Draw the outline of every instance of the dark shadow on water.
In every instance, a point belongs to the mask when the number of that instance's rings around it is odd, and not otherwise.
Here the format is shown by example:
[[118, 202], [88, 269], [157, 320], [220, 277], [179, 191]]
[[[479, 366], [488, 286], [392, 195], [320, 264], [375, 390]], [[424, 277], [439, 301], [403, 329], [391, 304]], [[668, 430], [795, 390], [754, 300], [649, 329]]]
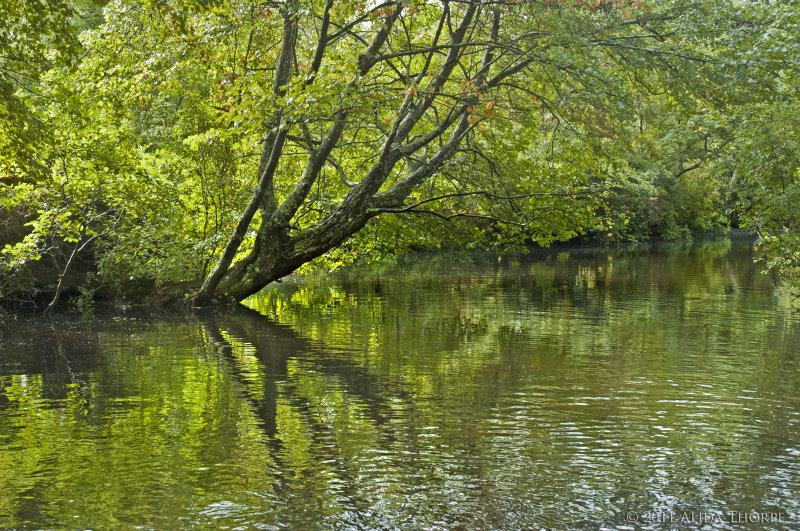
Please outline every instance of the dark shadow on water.
[[[364, 411], [373, 422], [383, 424], [388, 417], [388, 403], [395, 399], [408, 400], [408, 395], [401, 390], [392, 391], [388, 390], [386, 381], [370, 373], [361, 366], [340, 355], [335, 355], [299, 336], [291, 327], [278, 324], [256, 311], [245, 307], [232, 312], [198, 314], [197, 317], [206, 332], [227, 359], [233, 361], [233, 346], [230, 339], [225, 338], [223, 331], [237, 340], [250, 346], [263, 364], [265, 380], [263, 395], [254, 401], [255, 408], [261, 420], [265, 434], [273, 438], [276, 432], [277, 384], [287, 380], [289, 360], [300, 356], [323, 375], [333, 377], [349, 395], [366, 406]], [[245, 381], [248, 376], [235, 371], [241, 381]], [[307, 405], [299, 402], [297, 406], [303, 408]]]

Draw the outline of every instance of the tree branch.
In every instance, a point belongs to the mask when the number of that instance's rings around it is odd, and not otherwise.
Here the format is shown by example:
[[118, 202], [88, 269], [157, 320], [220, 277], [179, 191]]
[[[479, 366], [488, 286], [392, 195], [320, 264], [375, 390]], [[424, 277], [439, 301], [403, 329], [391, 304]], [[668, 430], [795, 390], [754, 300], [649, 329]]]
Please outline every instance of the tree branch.
[[[258, 183], [248, 203], [231, 235], [225, 248], [217, 263], [204, 281], [195, 299], [197, 303], [204, 303], [212, 297], [222, 278], [226, 275], [259, 206], [266, 197], [267, 208], [273, 211], [276, 207], [273, 190], [273, 178], [279, 162], [288, 132], [288, 127], [281, 127], [281, 113], [279, 112], [272, 121], [272, 127], [268, 132], [265, 139], [259, 171]], [[288, 13], [284, 13], [284, 38], [273, 81], [273, 90], [276, 95], [285, 94], [285, 86], [290, 79], [297, 33], [297, 20]]]
[[652, 55], [661, 56], [672, 56], [691, 61], [708, 64], [717, 62], [715, 60], [698, 57], [665, 50], [658, 50], [621, 44], [612, 42], [602, 41], [589, 41], [598, 45], [642, 52]]

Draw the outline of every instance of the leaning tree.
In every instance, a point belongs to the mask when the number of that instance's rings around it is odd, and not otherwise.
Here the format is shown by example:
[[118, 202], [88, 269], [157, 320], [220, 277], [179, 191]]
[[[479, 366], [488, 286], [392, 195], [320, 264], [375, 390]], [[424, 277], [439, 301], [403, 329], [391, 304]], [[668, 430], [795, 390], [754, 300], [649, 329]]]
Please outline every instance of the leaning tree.
[[[48, 127], [36, 148], [17, 149], [46, 170], [24, 182], [14, 173], [0, 195], [0, 214], [20, 217], [33, 229], [1, 250], [0, 277], [20, 277], [20, 271], [48, 255], [57, 269], [54, 303], [64, 284], [84, 278], [66, 273], [78, 263], [102, 286], [114, 285], [124, 296], [141, 278], [189, 295], [200, 305], [218, 299], [241, 300], [313, 260], [343, 247], [388, 219], [402, 219], [392, 230], [438, 240], [439, 234], [424, 235], [427, 218], [459, 228], [455, 241], [487, 242], [489, 232], [547, 243], [596, 225], [604, 195], [625, 164], [626, 132], [642, 127], [648, 99], [657, 98], [661, 109], [703, 111], [758, 94], [767, 98], [785, 64], [757, 46], [782, 19], [774, 2], [765, 0], [738, 9], [709, 0], [458, 0], [385, 2], [198, 0], [113, 1], [106, 6], [104, 24], [80, 34], [84, 49], [77, 71], [51, 69], [25, 98], [29, 112]], [[0, 282], [0, 299], [15, 289]], [[13, 48], [0, 38], [0, 51]], [[747, 73], [759, 64], [758, 77]]]
[[[614, 118], [624, 114], [634, 92], [701, 84], [708, 48], [695, 48], [699, 35], [690, 33], [691, 22], [675, 3], [658, 10], [639, 0], [582, 1], [446, 0], [439, 2], [385, 2], [376, 5], [327, 2], [288, 2], [253, 6], [264, 18], [281, 21], [270, 28], [281, 47], [272, 54], [272, 94], [257, 111], [263, 118], [263, 139], [256, 186], [222, 252], [195, 297], [200, 302], [219, 296], [241, 300], [347, 240], [375, 217], [385, 213], [427, 213], [444, 218], [469, 217], [524, 227], [535, 217], [525, 206], [536, 193], [504, 181], [525, 182], [525, 175], [492, 174], [493, 181], [441, 177], [452, 163], [468, 159], [485, 163], [488, 171], [500, 162], [481, 136], [493, 121], [518, 119], [539, 128], [575, 127], [581, 115], [612, 124]], [[482, 202], [479, 207], [441, 213], [436, 202], [467, 197]], [[320, 176], [325, 168], [333, 168], [339, 181], [328, 179], [320, 192]], [[489, 212], [493, 203], [505, 202], [507, 218]], [[240, 248], [255, 224], [255, 235], [245, 253]]]

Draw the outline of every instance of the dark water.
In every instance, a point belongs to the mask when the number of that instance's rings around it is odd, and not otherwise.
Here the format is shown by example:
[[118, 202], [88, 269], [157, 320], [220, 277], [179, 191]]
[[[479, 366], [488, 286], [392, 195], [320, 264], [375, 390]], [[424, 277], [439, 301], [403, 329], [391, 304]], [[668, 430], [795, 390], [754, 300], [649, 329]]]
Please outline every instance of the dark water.
[[531, 257], [462, 257], [447, 255], [375, 265], [280, 286], [250, 301], [254, 311], [222, 315], [164, 315], [66, 316], [0, 321], [0, 527], [60, 528], [477, 529], [800, 528], [800, 316], [795, 303], [753, 264], [749, 242], [721, 240], [684, 248], [555, 251]]

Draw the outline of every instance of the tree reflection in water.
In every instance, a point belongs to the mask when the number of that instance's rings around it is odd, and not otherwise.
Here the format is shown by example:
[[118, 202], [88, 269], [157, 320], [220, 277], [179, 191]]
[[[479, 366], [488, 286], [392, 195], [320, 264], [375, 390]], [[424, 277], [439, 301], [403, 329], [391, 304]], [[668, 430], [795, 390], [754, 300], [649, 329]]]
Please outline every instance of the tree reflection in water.
[[629, 511], [778, 511], [790, 522], [800, 521], [800, 407], [797, 350], [800, 340], [798, 317], [752, 262], [749, 245], [725, 240], [685, 248], [612, 251], [595, 249], [530, 257], [449, 256], [379, 265], [288, 283], [251, 300], [252, 311], [190, 315], [128, 315], [5, 321], [0, 326], [0, 522], [5, 527], [226, 527], [262, 525], [295, 528], [414, 528], [621, 527]]

